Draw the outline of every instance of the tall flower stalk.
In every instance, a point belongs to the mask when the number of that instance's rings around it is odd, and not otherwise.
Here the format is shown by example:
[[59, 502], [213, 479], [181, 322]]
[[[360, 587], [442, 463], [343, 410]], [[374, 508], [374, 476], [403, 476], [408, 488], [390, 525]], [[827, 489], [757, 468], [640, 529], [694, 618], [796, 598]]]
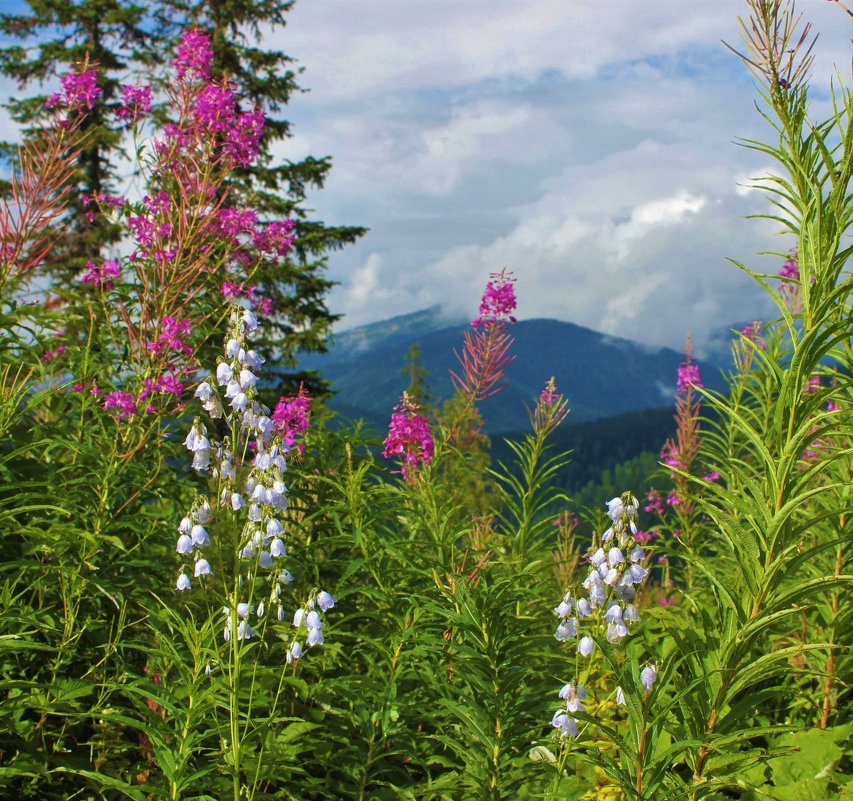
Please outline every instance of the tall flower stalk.
[[[254, 797], [257, 776], [246, 775], [243, 752], [253, 728], [251, 704], [256, 663], [263, 653], [252, 647], [250, 640], [276, 638], [285, 649], [278, 657], [290, 665], [301, 658], [304, 648], [323, 644], [323, 614], [336, 603], [326, 590], [312, 589], [291, 615], [284, 589], [295, 580], [287, 566], [287, 458], [296, 436], [308, 426], [304, 395], [281, 399], [275, 414], [259, 401], [257, 386], [263, 360], [251, 346], [250, 337], [259, 325], [254, 311], [233, 303], [229, 315], [229, 329], [223, 353], [213, 374], [199, 384], [194, 394], [206, 415], [196, 416], [184, 444], [192, 454], [192, 468], [209, 476], [210, 494], [199, 494], [179, 526], [176, 549], [181, 561], [175, 589], [188, 592], [195, 581], [205, 591], [208, 615], [221, 619], [222, 643], [218, 660], [210, 668], [223, 674], [228, 726], [223, 742], [225, 762], [232, 777], [235, 800]], [[266, 713], [267, 725], [275, 720], [282, 688], [280, 684]], [[253, 744], [253, 751], [264, 746]]]

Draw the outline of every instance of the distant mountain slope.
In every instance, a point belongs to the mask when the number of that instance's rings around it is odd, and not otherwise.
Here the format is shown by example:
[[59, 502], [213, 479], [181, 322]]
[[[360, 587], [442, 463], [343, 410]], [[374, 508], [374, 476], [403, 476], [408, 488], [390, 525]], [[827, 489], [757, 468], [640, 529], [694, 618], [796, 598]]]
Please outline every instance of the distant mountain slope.
[[[547, 319], [523, 320], [509, 327], [515, 341], [512, 350], [516, 358], [506, 374], [510, 383], [501, 393], [481, 404], [487, 431], [492, 434], [523, 429], [527, 427], [526, 409], [552, 375], [571, 403], [571, 422], [582, 422], [638, 410], [670, 405], [674, 395], [677, 364], [684, 358], [675, 349], [652, 349], [630, 340], [613, 337], [570, 323]], [[300, 362], [301, 369], [319, 370], [336, 393], [329, 406], [347, 417], [362, 417], [370, 424], [384, 427], [408, 380], [400, 373], [412, 343], [419, 344], [421, 365], [428, 371], [431, 397], [440, 402], [453, 394], [448, 370], [456, 368], [454, 349], [460, 350], [468, 323], [447, 321], [436, 307], [353, 329], [335, 335], [328, 353], [311, 355]], [[722, 382], [718, 367], [701, 365], [704, 384], [721, 388]]]

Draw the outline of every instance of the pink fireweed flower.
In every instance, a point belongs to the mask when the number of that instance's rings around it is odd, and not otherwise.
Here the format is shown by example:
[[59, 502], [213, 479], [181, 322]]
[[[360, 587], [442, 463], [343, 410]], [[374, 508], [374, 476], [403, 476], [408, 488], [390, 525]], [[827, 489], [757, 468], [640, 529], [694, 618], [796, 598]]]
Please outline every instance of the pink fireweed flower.
[[749, 340], [761, 350], [766, 350], [766, 343], [761, 334], [761, 321], [753, 321], [741, 329], [740, 333], [743, 338]]
[[134, 123], [150, 112], [152, 100], [152, 90], [150, 85], [122, 85], [122, 100], [120, 106], [116, 113], [120, 119]]
[[715, 470], [711, 470], [703, 475], [703, 480], [712, 483], [718, 482], [720, 479], [720, 474]]
[[532, 420], [534, 431], [538, 434], [546, 436], [562, 423], [569, 412], [568, 402], [563, 398], [558, 389], [553, 376], [546, 384], [537, 401], [532, 414]]
[[651, 489], [646, 494], [647, 503], [644, 508], [644, 511], [661, 515], [664, 514], [665, 510], [663, 499], [659, 491], [655, 489]]
[[688, 356], [688, 359], [679, 365], [677, 371], [677, 392], [684, 395], [690, 387], [699, 388], [703, 387], [700, 375], [699, 366], [691, 361]]
[[282, 258], [286, 256], [292, 245], [294, 238], [294, 231], [295, 223], [291, 218], [286, 220], [268, 223], [264, 227], [253, 234], [253, 240], [256, 250], [266, 255], [274, 255]]
[[517, 322], [513, 314], [517, 305], [514, 288], [515, 279], [511, 277], [512, 273], [503, 270], [499, 273], [492, 273], [488, 282], [479, 307], [479, 316], [470, 323], [473, 328], [478, 328], [481, 324], [488, 325], [498, 322]]
[[45, 107], [50, 108], [59, 105], [65, 106], [70, 110], [81, 111], [85, 108], [91, 110], [94, 106], [96, 99], [102, 94], [102, 90], [97, 84], [98, 70], [87, 70], [79, 73], [69, 73], [60, 78], [61, 91], [50, 96], [45, 103]]
[[405, 391], [400, 402], [391, 417], [388, 434], [384, 443], [383, 457], [387, 459], [396, 456], [404, 456], [404, 462], [400, 470], [406, 480], [410, 479], [422, 464], [430, 464], [433, 456], [434, 443], [428, 420], [417, 412], [419, 407]]
[[184, 33], [178, 49], [178, 54], [173, 63], [176, 69], [177, 77], [182, 78], [188, 74], [192, 78], [209, 79], [211, 66], [214, 54], [208, 33], [197, 28], [192, 28]]
[[236, 283], [228, 281], [224, 281], [221, 286], [220, 291], [223, 296], [227, 299], [232, 300], [238, 297], [242, 294], [242, 290]]
[[785, 261], [778, 274], [780, 278], [782, 278], [784, 282], [792, 280], [799, 280], [800, 276], [797, 253], [794, 250]]
[[[291, 449], [294, 445], [297, 437], [305, 432], [309, 428], [310, 404], [311, 400], [310, 395], [301, 385], [296, 396], [281, 397], [272, 414], [271, 419], [277, 432], [286, 446]], [[304, 445], [300, 442], [297, 447], [300, 453], [304, 450]]]
[[260, 143], [263, 132], [265, 119], [263, 111], [256, 108], [254, 111], [240, 114], [236, 117], [231, 128], [226, 132], [223, 147], [224, 154], [235, 164], [241, 167], [248, 167], [257, 157], [260, 151]]
[[197, 125], [207, 132], [224, 134], [233, 129], [235, 123], [236, 99], [233, 93], [227, 86], [214, 83], [205, 86], [197, 96], [194, 112], [194, 118]]
[[172, 316], [165, 316], [161, 323], [161, 330], [156, 341], [148, 342], [147, 347], [149, 351], [159, 354], [165, 350], [173, 351], [187, 355], [191, 355], [194, 349], [183, 340], [190, 334], [191, 324], [189, 320], [177, 320]]
[[120, 391], [114, 391], [105, 396], [103, 405], [105, 410], [117, 410], [117, 417], [120, 421], [126, 416], [139, 413], [136, 401], [134, 397], [131, 393]]
[[79, 278], [82, 283], [90, 283], [96, 288], [112, 289], [113, 285], [110, 279], [117, 278], [120, 274], [120, 268], [118, 263], [112, 260], [108, 260], [99, 265], [91, 260], [87, 262], [87, 272]]
[[817, 375], [810, 375], [806, 380], [803, 390], [803, 394], [815, 394], [820, 391], [822, 383], [821, 381], [821, 377]]

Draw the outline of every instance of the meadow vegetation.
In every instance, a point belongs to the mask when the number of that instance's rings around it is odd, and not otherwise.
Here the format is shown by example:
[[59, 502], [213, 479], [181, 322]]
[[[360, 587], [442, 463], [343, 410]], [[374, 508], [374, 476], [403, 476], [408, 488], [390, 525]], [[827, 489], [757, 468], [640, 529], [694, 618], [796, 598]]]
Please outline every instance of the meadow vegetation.
[[[550, 444], [570, 410], [552, 378], [530, 402], [530, 429], [489, 461], [478, 405], [501, 390], [512, 351], [516, 283], [508, 270], [491, 274], [453, 374], [456, 396], [441, 409], [421, 408], [416, 379], [402, 398], [388, 398], [390, 430], [382, 443], [330, 421], [305, 389], [277, 398], [264, 384], [275, 350], [257, 348], [277, 310], [254, 278], [271, 275], [295, 245], [293, 222], [260, 215], [228, 182], [259, 155], [264, 119], [258, 110], [242, 111], [233, 86], [213, 69], [210, 36], [200, 27], [185, 31], [165, 96], [172, 122], [152, 129], [148, 87], [127, 86], [116, 114], [134, 148], [143, 192], [74, 197], [73, 173], [90, 135], [83, 123], [99, 92], [96, 69], [85, 60], [63, 79], [14, 161], [10, 188], [0, 208], [0, 515], [3, 522], [0, 635], [0, 796], [24, 799], [300, 799], [535, 799], [667, 801], [853, 800], [850, 758], [850, 550], [853, 513], [850, 272], [853, 156], [853, 100], [849, 80], [837, 79], [826, 119], [810, 117], [809, 80], [812, 40], [789, 3], [749, 0], [740, 55], [756, 80], [769, 140], [744, 142], [774, 162], [774, 172], [759, 183], [785, 242], [768, 272], [734, 261], [775, 300], [776, 316], [733, 333], [734, 366], [724, 392], [708, 391], [689, 353], [680, 368], [672, 438], [664, 446], [650, 493], [615, 485], [589, 509], [560, 489], [559, 472], [572, 456]], [[122, 232], [111, 258], [92, 259], [70, 283], [46, 268], [68, 222], [67, 210], [83, 205], [87, 222]]]

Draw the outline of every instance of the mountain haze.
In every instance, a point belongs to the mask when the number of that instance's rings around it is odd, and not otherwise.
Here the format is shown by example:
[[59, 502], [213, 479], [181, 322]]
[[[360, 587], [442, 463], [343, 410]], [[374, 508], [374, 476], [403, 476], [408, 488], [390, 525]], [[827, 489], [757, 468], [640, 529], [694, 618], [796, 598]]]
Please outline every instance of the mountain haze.
[[[489, 434], [527, 429], [527, 410], [552, 374], [571, 405], [570, 422], [577, 423], [673, 404], [677, 366], [684, 356], [669, 348], [654, 349], [626, 339], [609, 336], [575, 324], [549, 319], [532, 319], [510, 325], [509, 329], [515, 340], [511, 352], [517, 357], [507, 370], [508, 387], [480, 405]], [[440, 402], [450, 397], [453, 391], [449, 370], [458, 368], [454, 350], [460, 350], [469, 323], [447, 319], [437, 307], [354, 328], [334, 335], [328, 353], [308, 355], [300, 361], [300, 368], [320, 371], [336, 393], [328, 405], [346, 418], [361, 418], [382, 430], [409, 380], [401, 374], [409, 348], [416, 342], [420, 348], [420, 365], [429, 372], [428, 380], [431, 401]], [[721, 389], [722, 383], [719, 367], [700, 364], [705, 385]]]

